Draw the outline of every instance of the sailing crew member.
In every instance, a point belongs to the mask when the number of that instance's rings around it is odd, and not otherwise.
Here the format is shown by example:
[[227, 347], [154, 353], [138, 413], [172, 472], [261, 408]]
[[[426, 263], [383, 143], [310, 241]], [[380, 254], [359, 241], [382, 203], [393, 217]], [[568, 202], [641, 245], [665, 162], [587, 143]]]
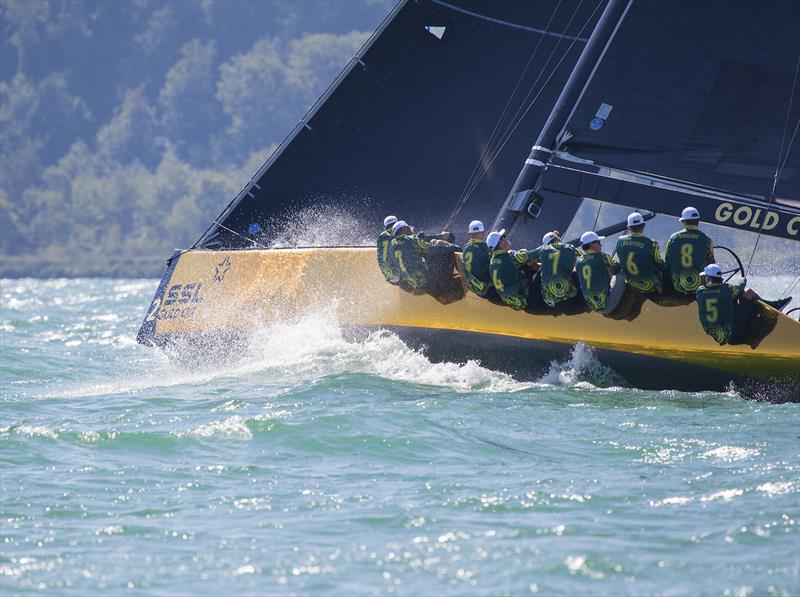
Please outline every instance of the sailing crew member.
[[698, 209], [692, 207], [685, 207], [679, 220], [683, 225], [683, 230], [674, 233], [670, 237], [665, 248], [664, 260], [670, 271], [672, 285], [675, 291], [682, 294], [693, 296], [700, 284], [700, 277], [704, 267], [714, 262], [714, 245], [710, 238], [703, 232], [699, 230], [700, 217]]
[[486, 235], [484, 224], [478, 220], [473, 220], [468, 227], [468, 233], [469, 239], [462, 249], [462, 260], [466, 285], [470, 291], [479, 296], [496, 302], [503, 303], [492, 284], [489, 266], [491, 257], [489, 248], [486, 242]]
[[[453, 254], [458, 251], [458, 247], [443, 240], [428, 241], [419, 238], [413, 234], [412, 229], [405, 221], [400, 220], [393, 225], [392, 230], [393, 238], [390, 244], [390, 255], [394, 269], [398, 274], [401, 284], [405, 283], [413, 294], [419, 294], [428, 292], [437, 297], [440, 283], [451, 281], [453, 277], [452, 272], [454, 267]], [[449, 263], [449, 273], [443, 269]], [[449, 280], [443, 279], [445, 274], [449, 274]]]
[[780, 311], [784, 307], [791, 302], [791, 297], [772, 301], [765, 300], [752, 290], [746, 287], [747, 279], [745, 278], [736, 284], [724, 283], [721, 268], [713, 263], [705, 267], [703, 273], [703, 284], [696, 290], [696, 298], [700, 322], [705, 332], [721, 345], [742, 343], [742, 338], [753, 313], [756, 301], [758, 300]]
[[386, 280], [393, 284], [398, 284], [399, 277], [394, 269], [390, 254], [390, 244], [393, 238], [391, 231], [394, 224], [399, 220], [395, 215], [390, 215], [385, 217], [383, 221], [384, 229], [379, 235], [377, 239], [377, 261], [382, 272]]
[[645, 223], [642, 215], [638, 212], [632, 212], [627, 219], [628, 234], [620, 237], [617, 242], [615, 251], [617, 255], [621, 266], [626, 274], [626, 283], [643, 294], [648, 295], [660, 294], [663, 290], [662, 273], [666, 268], [661, 256], [657, 242], [644, 235]]
[[[578, 253], [577, 249], [570, 244], [561, 242], [560, 234], [557, 230], [545, 234], [542, 240], [543, 244], [532, 252], [534, 258], [540, 265], [539, 275], [541, 279], [541, 295], [545, 303], [551, 307], [555, 308], [576, 297], [578, 293], [578, 282], [575, 278], [574, 269]], [[581, 299], [580, 304], [581, 310], [585, 310]]]
[[503, 230], [490, 232], [486, 239], [487, 248], [492, 252], [489, 266], [492, 283], [497, 293], [505, 304], [515, 310], [524, 310], [528, 305], [531, 290], [529, 276], [525, 268], [533, 259], [533, 255], [525, 250], [512, 251], [510, 242], [505, 235], [507, 231]]
[[602, 251], [602, 241], [605, 237], [597, 235], [594, 231], [587, 231], [581, 235], [580, 241], [583, 254], [578, 256], [576, 264], [576, 271], [584, 299], [588, 307], [594, 311], [606, 314], [611, 313], [617, 306], [625, 290], [625, 281], [620, 265], [607, 254]]

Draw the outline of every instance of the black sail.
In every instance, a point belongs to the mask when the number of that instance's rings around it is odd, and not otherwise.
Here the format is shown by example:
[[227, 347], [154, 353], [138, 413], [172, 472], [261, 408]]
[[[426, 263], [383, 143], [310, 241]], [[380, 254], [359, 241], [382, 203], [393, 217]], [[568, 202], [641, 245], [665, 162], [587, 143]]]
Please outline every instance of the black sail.
[[800, 119], [800, 88], [793, 89], [800, 50], [800, 3], [795, 0], [745, 0], [663, 1], [635, 0], [566, 126], [573, 136], [563, 148], [575, 155], [602, 165], [647, 172], [770, 201], [777, 166], [785, 162], [775, 190], [774, 199], [800, 200], [800, 140], [796, 139], [790, 152], [786, 152]]
[[[269, 241], [271, 220], [310, 206], [329, 206], [356, 214], [369, 232], [375, 231], [384, 215], [392, 213], [430, 231], [446, 223], [521, 74], [525, 73], [511, 101], [506, 122], [517, 122], [510, 117], [536, 100], [507, 139], [502, 150], [456, 219], [452, 230], [460, 233], [474, 217], [490, 221], [506, 196], [524, 158], [600, 15], [605, 0], [543, 0], [535, 2], [496, 0], [490, 3], [476, 0], [411, 0], [401, 2], [329, 89], [196, 244], [199, 248], [236, 248], [250, 246], [248, 229], [257, 222]], [[565, 205], [537, 221], [530, 231], [535, 235], [547, 228], [567, 226], [578, 205]], [[525, 100], [538, 76], [540, 81]]]

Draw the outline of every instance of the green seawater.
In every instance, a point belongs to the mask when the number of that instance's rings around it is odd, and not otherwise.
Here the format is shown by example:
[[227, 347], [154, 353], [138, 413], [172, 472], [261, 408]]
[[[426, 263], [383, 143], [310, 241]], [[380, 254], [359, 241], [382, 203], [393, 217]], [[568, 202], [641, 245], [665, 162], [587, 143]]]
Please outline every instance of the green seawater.
[[0, 593], [10, 596], [48, 588], [55, 594], [383, 594], [799, 595], [800, 589], [800, 405], [749, 402], [732, 393], [653, 392], [615, 386], [615, 377], [582, 346], [536, 383], [523, 383], [474, 363], [432, 363], [388, 332], [378, 332], [359, 342], [346, 342], [333, 318], [323, 310], [298, 323], [256, 330], [241, 360], [182, 368], [158, 351], [136, 345], [135, 334], [156, 286], [156, 280], [7, 280], [2, 282], [0, 420]]

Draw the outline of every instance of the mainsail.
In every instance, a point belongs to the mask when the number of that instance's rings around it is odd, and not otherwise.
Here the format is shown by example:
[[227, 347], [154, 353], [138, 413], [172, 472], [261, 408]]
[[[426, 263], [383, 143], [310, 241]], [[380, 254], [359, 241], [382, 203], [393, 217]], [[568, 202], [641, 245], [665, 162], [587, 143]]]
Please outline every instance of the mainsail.
[[[257, 223], [269, 242], [271, 220], [311, 206], [330, 206], [360, 215], [370, 231], [388, 212], [429, 229], [445, 224], [480, 156], [484, 158], [474, 191], [455, 219], [453, 230], [460, 231], [473, 218], [490, 219], [502, 204], [509, 184], [517, 173], [519, 155], [530, 147], [530, 132], [540, 129], [605, 5], [605, 0], [543, 0], [535, 3], [501, 0], [489, 3], [472, 0], [402, 0], [317, 103], [196, 244], [197, 248], [242, 248], [251, 246], [249, 229]], [[567, 227], [578, 205], [567, 205], [537, 222], [534, 228]], [[507, 112], [509, 126], [501, 126], [503, 150], [495, 159], [483, 154], [500, 115]]]
[[676, 215], [689, 203], [701, 209], [714, 223], [790, 239], [800, 239], [800, 141], [796, 140], [800, 117], [800, 3], [789, 0], [710, 0], [702, 2], [611, 1], [620, 7], [613, 36], [587, 75], [574, 104], [564, 107], [557, 142], [528, 159], [543, 165], [533, 186], [548, 206], [574, 203], [575, 199], [589, 198]]

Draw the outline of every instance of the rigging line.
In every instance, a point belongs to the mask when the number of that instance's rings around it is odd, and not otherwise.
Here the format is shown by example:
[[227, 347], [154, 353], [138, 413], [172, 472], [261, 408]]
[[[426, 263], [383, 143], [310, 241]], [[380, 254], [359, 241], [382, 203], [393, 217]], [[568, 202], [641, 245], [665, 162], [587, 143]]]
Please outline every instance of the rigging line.
[[[496, 140], [496, 135], [504, 121], [515, 95], [527, 72], [545, 36], [540, 34], [539, 39], [515, 85], [498, 120], [471, 173], [462, 190], [459, 201], [447, 222], [444, 229], [449, 229], [466, 201], [466, 193], [487, 157], [491, 152], [493, 146]], [[559, 0], [554, 9], [545, 27], [549, 28], [563, 0]], [[522, 100], [523, 104], [527, 98]]]
[[257, 247], [266, 249], [269, 248], [261, 244], [256, 240], [241, 234], [227, 227], [216, 220], [213, 220], [213, 223], [216, 224], [227, 231], [239, 237], [252, 243]]
[[784, 296], [784, 297], [789, 295], [788, 293], [792, 291], [795, 286], [800, 282], [800, 273], [790, 284], [779, 296]]
[[[520, 117], [520, 113], [547, 69], [561, 42], [560, 38], [553, 48], [534, 82], [512, 118], [499, 138], [499, 145], [495, 144], [490, 153], [492, 156], [489, 161], [485, 163], [480, 174], [471, 184], [463, 200], [462, 205], [466, 202], [488, 173], [494, 162], [513, 133], [522, 121], [536, 100], [540, 96], [543, 89], [574, 45], [574, 41], [556, 65], [535, 97]], [[580, 0], [564, 29], [564, 34], [569, 29], [584, 0]], [[581, 29], [583, 31], [592, 18], [597, 9], [595, 10]]]
[[780, 172], [779, 172], [776, 180], [780, 179], [782, 175], [792, 147], [795, 138], [797, 134], [798, 128], [800, 128], [800, 118], [798, 118], [798, 121], [794, 128], [794, 132], [790, 140], [787, 150], [786, 154], [780, 168]]
[[[770, 194], [770, 199], [766, 209], [769, 210], [775, 198], [777, 184], [789, 155], [797, 130], [796, 126], [787, 150], [786, 157], [782, 163], [783, 153], [783, 149], [795, 94], [798, 75], [800, 68], [800, 53], [798, 56], [789, 104], [782, 133], [781, 145], [779, 151], [774, 178]], [[747, 271], [749, 272], [759, 243], [762, 232], [762, 228], [760, 226], [748, 263]], [[797, 123], [800, 125], [800, 118]]]
[[[547, 69], [561, 42], [563, 35], [556, 43], [535, 80], [502, 133], [489, 148], [486, 155], [491, 155], [496, 151], [498, 146], [502, 146], [502, 142], [506, 137], [513, 124], [519, 116], [520, 113]], [[465, 201], [469, 198], [476, 187], [487, 174], [491, 164], [486, 164], [484, 156], [483, 170], [474, 181], [471, 180], [468, 186], [469, 190], [465, 196]], [[565, 35], [584, 0], [580, 0], [570, 18], [563, 31]]]
[[[451, 10], [465, 14], [479, 19], [514, 28], [556, 37], [560, 35], [545, 29], [540, 29], [491, 17], [462, 8], [441, 0], [430, 0], [435, 4], [445, 7]], [[588, 38], [568, 36], [569, 39], [586, 43]]]
[[[542, 85], [540, 86], [539, 91], [530, 102], [524, 112], [519, 117], [519, 109], [515, 115], [516, 121], [504, 131], [504, 140], [495, 152], [485, 169], [486, 174], [491, 166], [515, 131], [522, 122], [541, 94], [550, 80], [554, 75], [573, 47], [575, 42], [573, 42], [567, 49]], [[584, 30], [603, 2], [599, 2], [583, 26], [581, 32]], [[541, 77], [558, 47], [558, 44], [556, 44], [540, 74]], [[482, 175], [476, 182], [469, 191], [468, 196], [477, 188], [483, 177]], [[539, 80], [538, 77], [525, 99], [527, 99], [536, 87]], [[573, 19], [578, 10], [573, 13]]]
[[[517, 82], [491, 135], [485, 146], [469, 180], [462, 191], [462, 197], [471, 182], [473, 177], [478, 171], [486, 157], [491, 151], [496, 139], [496, 135], [504, 121], [513, 99], [526, 73], [544, 38], [544, 36], [540, 34], [539, 39], [526, 64]], [[549, 28], [563, 0], [559, 0], [548, 21], [546, 28]], [[527, 97], [521, 101], [523, 104]]]
[[[548, 77], [541, 86], [539, 92], [533, 98], [525, 111], [511, 130], [505, 140], [497, 150], [487, 166], [487, 171], [499, 155], [504, 147], [510, 139], [516, 129], [541, 95], [547, 84], [554, 75], [558, 68], [565, 59], [576, 42], [574, 40], [567, 49]], [[592, 13], [589, 17], [579, 33], [582, 33], [594, 16], [603, 2], [599, 2]], [[470, 191], [470, 195], [474, 191], [477, 186], [477, 182]]]
[[595, 219], [592, 227], [592, 231], [596, 230], [597, 225], [599, 218], [600, 213], [605, 202], [601, 201], [599, 205]]
[[[582, 4], [584, 0], [579, 0], [569, 20], [563, 30], [563, 34], [556, 43], [536, 79], [518, 108], [511, 120], [512, 124], [517, 119], [523, 107], [536, 88], [536, 86], [549, 65], [551, 60], [560, 46], [562, 40], [566, 37], [566, 32], [570, 27]], [[501, 138], [507, 134], [511, 127], [511, 123], [509, 123], [502, 135]]]

